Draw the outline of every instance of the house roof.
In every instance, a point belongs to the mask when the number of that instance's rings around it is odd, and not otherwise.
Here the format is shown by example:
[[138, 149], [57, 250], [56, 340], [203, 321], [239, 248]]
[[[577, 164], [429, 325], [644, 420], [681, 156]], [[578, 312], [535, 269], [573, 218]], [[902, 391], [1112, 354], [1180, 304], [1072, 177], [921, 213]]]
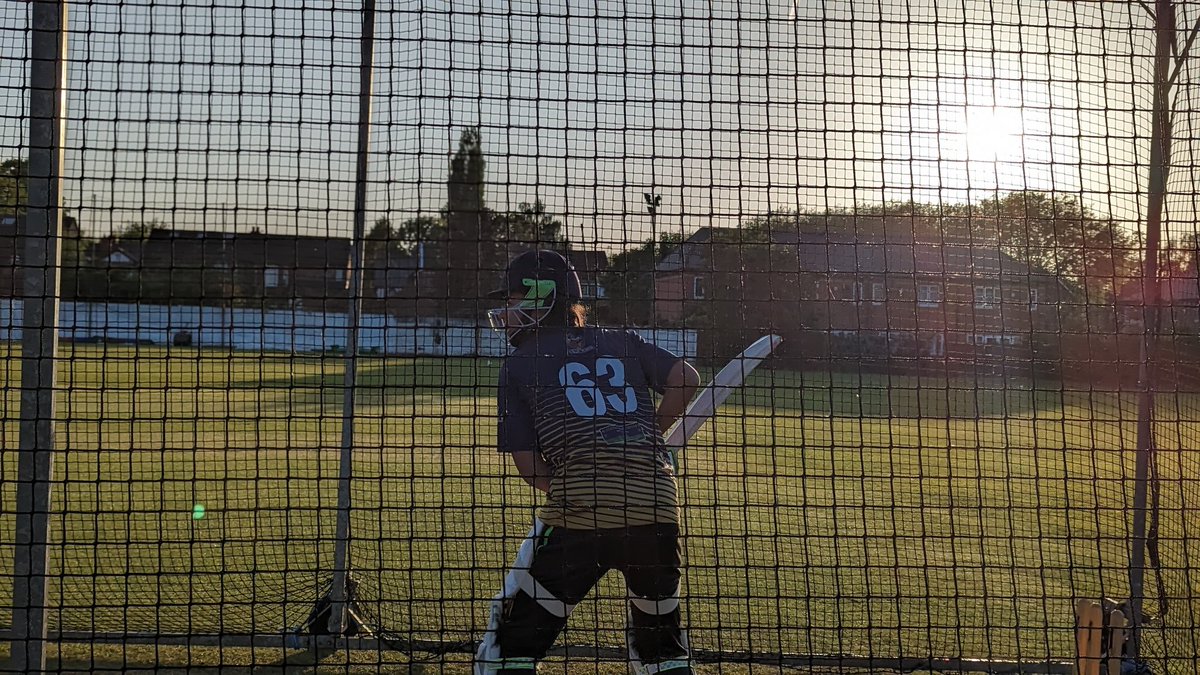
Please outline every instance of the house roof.
[[237, 235], [233, 244], [238, 260], [244, 260], [248, 255], [250, 260], [260, 261], [270, 266], [298, 268], [345, 268], [349, 262], [351, 244], [349, 238], [334, 238], [314, 236], [286, 235], [271, 235], [255, 232]]
[[344, 268], [348, 265], [350, 252], [350, 239], [292, 235], [272, 235], [259, 232], [243, 233], [179, 230], [155, 228], [140, 244], [132, 242], [120, 242], [121, 248], [132, 253], [148, 267], [195, 268], [227, 267], [231, 266], [297, 268]]
[[571, 250], [566, 252], [566, 257], [580, 275], [588, 276], [597, 274], [608, 269], [608, 261], [607, 252], [600, 250]]
[[94, 243], [90, 248], [89, 255], [92, 260], [104, 263], [110, 266], [125, 267], [136, 266], [140, 260], [141, 252], [141, 242], [123, 242], [111, 236], [108, 236]]
[[[15, 237], [24, 233], [26, 224], [26, 217], [22, 215], [2, 215], [0, 219], [0, 237]], [[62, 220], [62, 235], [66, 238], [77, 238], [82, 235], [76, 218], [64, 213]]]
[[706, 266], [706, 262], [712, 254], [712, 249], [716, 240], [721, 240], [729, 242], [736, 242], [741, 232], [740, 228], [725, 228], [701, 227], [655, 265], [655, 271], [664, 272], [690, 270], [703, 270]]
[[132, 252], [141, 265], [148, 268], [195, 269], [228, 266], [228, 250], [232, 241], [232, 233], [180, 230], [153, 228], [142, 241], [118, 241], [119, 246], [127, 252]]

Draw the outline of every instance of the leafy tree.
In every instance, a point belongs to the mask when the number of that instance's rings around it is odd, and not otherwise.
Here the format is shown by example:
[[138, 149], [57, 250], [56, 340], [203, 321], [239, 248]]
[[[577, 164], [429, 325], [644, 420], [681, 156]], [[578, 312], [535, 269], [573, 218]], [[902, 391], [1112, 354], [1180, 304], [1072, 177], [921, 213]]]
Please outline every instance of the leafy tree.
[[522, 202], [517, 211], [493, 215], [493, 228], [500, 240], [511, 243], [526, 244], [532, 247], [553, 249], [566, 247], [567, 242], [562, 221], [547, 213], [544, 205], [539, 199], [532, 203]]
[[155, 219], [146, 221], [131, 222], [127, 223], [113, 235], [116, 240], [127, 243], [142, 242], [146, 241], [154, 230], [165, 229], [165, 224]]
[[485, 162], [482, 149], [482, 137], [478, 128], [468, 128], [462, 132], [457, 150], [451, 161], [448, 182], [448, 199], [446, 212], [447, 238], [445, 249], [447, 268], [448, 309], [452, 314], [474, 314], [481, 293], [480, 270], [496, 267], [495, 243], [488, 239], [490, 220], [485, 203]]
[[1194, 275], [1197, 264], [1200, 260], [1200, 232], [1191, 232], [1170, 243], [1164, 254], [1165, 260], [1162, 266], [1164, 270], [1168, 270], [1175, 276], [1190, 274]]
[[823, 237], [845, 241], [939, 244], [950, 242], [973, 242], [986, 245], [986, 238], [981, 239], [972, 215], [978, 213], [978, 208], [967, 204], [923, 203], [911, 201], [890, 201], [879, 204], [867, 204], [850, 207], [833, 207], [822, 211], [780, 210], [748, 219], [742, 223], [742, 229], [762, 231], [773, 237], [790, 234], [796, 236]]
[[406, 220], [396, 228], [396, 235], [405, 249], [410, 250], [416, 247], [417, 243], [426, 243], [445, 240], [447, 232], [447, 224], [444, 217], [418, 216]]
[[419, 244], [425, 244], [446, 242], [447, 234], [447, 225], [445, 217], [418, 216], [405, 221], [395, 229], [395, 235], [399, 248], [407, 254], [415, 254]]
[[366, 233], [365, 238], [368, 242], [375, 241], [390, 241], [395, 239], [396, 231], [389, 218], [385, 216], [381, 216], [375, 222], [371, 229]]
[[63, 237], [61, 243], [61, 267], [60, 288], [64, 299], [74, 299], [80, 296], [80, 287], [86, 283], [94, 283], [93, 277], [90, 273], [92, 266], [89, 253], [95, 241], [82, 236], [77, 220], [74, 216], [63, 215]]
[[770, 238], [782, 233], [825, 237], [849, 241], [907, 243], [915, 246], [953, 244], [984, 248], [993, 247], [1034, 268], [1045, 270], [1086, 294], [1090, 303], [1110, 301], [1116, 287], [1137, 270], [1138, 246], [1132, 234], [1111, 219], [1092, 212], [1073, 196], [1029, 191], [999, 195], [975, 204], [949, 204], [897, 202], [813, 211], [780, 211], [747, 220], [742, 229], [764, 232]]
[[[215, 267], [198, 268], [186, 265], [176, 266], [148, 256], [146, 244], [156, 230], [166, 230], [166, 225], [159, 220], [128, 222], [112, 235], [114, 239], [127, 247], [142, 262], [138, 267], [130, 268], [96, 266], [91, 260], [81, 263], [74, 275], [77, 297], [134, 301], [156, 304], [223, 305], [231, 303], [248, 304], [248, 299], [261, 298], [261, 279], [253, 279], [258, 275], [251, 270], [228, 270]], [[66, 261], [66, 243], [64, 242], [64, 276], [69, 270]]]
[[1138, 246], [1132, 234], [1111, 219], [1097, 215], [1072, 196], [1057, 196], [1041, 192], [1015, 192], [983, 202], [976, 210], [974, 230], [995, 238], [1002, 251], [1027, 265], [1046, 270], [1084, 292], [1089, 304], [1111, 301], [1115, 290], [1138, 271]]
[[482, 150], [482, 136], [478, 128], [471, 127], [464, 130], [460, 137], [458, 148], [451, 162], [448, 184], [448, 200], [451, 212], [472, 213], [482, 213], [485, 207], [485, 182], [486, 164]]
[[385, 216], [377, 219], [373, 226], [366, 234], [364, 238], [364, 253], [367, 267], [371, 268], [380, 266], [387, 267], [389, 261], [399, 255], [402, 251], [397, 231], [392, 225], [390, 220]]
[[387, 270], [397, 266], [403, 253], [398, 240], [396, 230], [392, 225], [390, 219], [385, 216], [377, 219], [372, 227], [364, 236], [364, 283], [367, 297], [374, 297], [379, 284], [379, 278], [381, 274], [386, 277]]
[[365, 268], [368, 297], [376, 297], [375, 293], [389, 276], [388, 270], [393, 270], [399, 267], [408, 267], [412, 264], [408, 257], [417, 255], [419, 245], [434, 240], [445, 240], [445, 220], [436, 218], [424, 217], [411, 218], [398, 227], [394, 226], [387, 217], [380, 217], [365, 237]]
[[609, 261], [608, 269], [602, 274], [600, 280], [606, 291], [606, 298], [597, 304], [597, 312], [603, 319], [621, 325], [649, 325], [653, 322], [654, 286], [655, 265], [666, 255], [681, 243], [682, 237], [677, 234], [662, 234], [658, 240], [652, 238], [633, 248], [620, 252]]
[[28, 188], [29, 165], [27, 159], [10, 158], [0, 162], [0, 215], [20, 215], [26, 212], [29, 199]]

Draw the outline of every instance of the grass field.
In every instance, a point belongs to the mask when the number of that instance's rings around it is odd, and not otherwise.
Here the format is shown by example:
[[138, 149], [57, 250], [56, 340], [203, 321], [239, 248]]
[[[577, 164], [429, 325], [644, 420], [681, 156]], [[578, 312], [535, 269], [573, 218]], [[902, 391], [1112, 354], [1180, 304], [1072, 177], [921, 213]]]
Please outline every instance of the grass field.
[[[1015, 380], [926, 378], [761, 371], [694, 440], [683, 456], [687, 612], [693, 646], [728, 651], [1069, 660], [1073, 649], [1072, 607], [1075, 597], [1127, 596], [1128, 537], [1136, 428], [1136, 402], [1131, 394], [1042, 387]], [[63, 346], [53, 529], [53, 622], [61, 629], [175, 633], [277, 633], [304, 620], [332, 567], [342, 403], [342, 362], [335, 358], [148, 348]], [[482, 633], [487, 604], [532, 517], [535, 498], [493, 450], [495, 361], [478, 359], [363, 359], [356, 417], [351, 548], [363, 609], [389, 631], [425, 639], [464, 640]], [[1200, 461], [1189, 452], [1200, 446], [1200, 395], [1159, 396], [1164, 558], [1169, 594], [1177, 596], [1166, 628], [1149, 636], [1152, 651], [1194, 660], [1199, 576], [1186, 561], [1200, 497]], [[611, 576], [573, 616], [568, 641], [621, 645], [623, 586]], [[6, 355], [1, 493], [5, 531], [11, 532], [18, 441], [19, 363], [14, 352]], [[11, 581], [4, 578], [0, 606], [10, 603]], [[11, 547], [4, 546], [0, 569], [11, 569]]]

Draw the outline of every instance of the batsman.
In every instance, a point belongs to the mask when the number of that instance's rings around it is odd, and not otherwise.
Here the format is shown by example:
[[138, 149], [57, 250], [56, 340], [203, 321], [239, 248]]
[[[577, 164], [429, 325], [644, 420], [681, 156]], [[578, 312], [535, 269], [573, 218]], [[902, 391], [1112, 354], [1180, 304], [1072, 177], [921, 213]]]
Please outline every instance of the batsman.
[[[505, 334], [512, 349], [501, 367], [498, 388], [498, 450], [510, 456], [522, 479], [547, 496], [490, 610], [488, 630], [476, 654], [475, 674], [531, 675], [565, 626], [572, 611], [607, 571], [614, 569], [623, 573], [628, 592], [627, 630], [631, 664], [639, 675], [686, 675], [691, 672], [686, 637], [681, 625], [679, 508], [675, 475], [662, 434], [680, 418], [700, 382], [696, 370], [681, 357], [647, 342], [632, 331], [587, 326], [579, 276], [563, 256], [544, 250], [520, 254], [509, 263], [504, 287], [491, 294], [505, 305], [489, 312], [489, 325]], [[656, 407], [651, 391], [661, 396]]]

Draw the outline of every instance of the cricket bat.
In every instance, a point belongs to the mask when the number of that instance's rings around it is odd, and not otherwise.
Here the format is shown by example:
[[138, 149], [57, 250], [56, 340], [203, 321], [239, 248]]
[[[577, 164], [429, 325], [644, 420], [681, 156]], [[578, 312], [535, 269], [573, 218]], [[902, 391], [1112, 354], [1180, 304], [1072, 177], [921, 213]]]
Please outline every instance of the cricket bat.
[[757, 340], [729, 362], [700, 393], [693, 398], [682, 419], [673, 426], [666, 437], [666, 444], [672, 456], [673, 462], [676, 454], [685, 447], [688, 441], [713, 415], [720, 406], [733, 392], [743, 384], [747, 376], [769, 356], [782, 341], [781, 337], [774, 335], [767, 335]]

